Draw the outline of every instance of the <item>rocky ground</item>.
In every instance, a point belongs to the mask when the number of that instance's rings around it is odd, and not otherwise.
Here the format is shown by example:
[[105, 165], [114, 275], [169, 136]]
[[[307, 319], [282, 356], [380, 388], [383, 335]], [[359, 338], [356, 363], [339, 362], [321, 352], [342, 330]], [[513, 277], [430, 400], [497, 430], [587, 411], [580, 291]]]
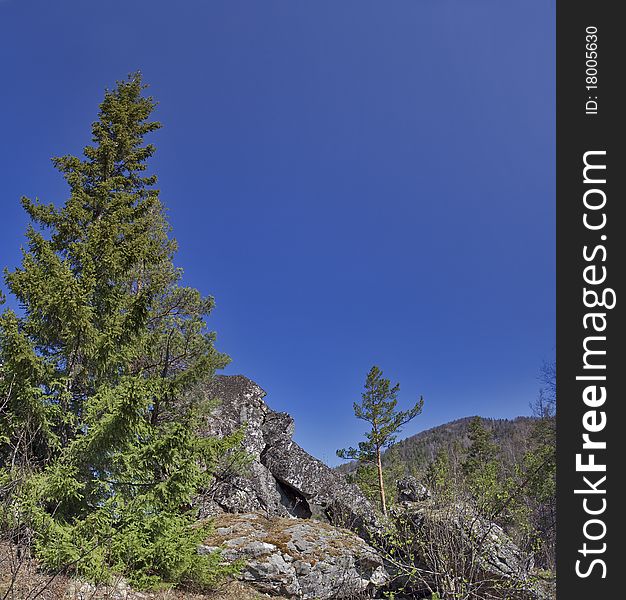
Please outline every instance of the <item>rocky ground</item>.
[[351, 532], [318, 521], [266, 516], [258, 513], [221, 515], [214, 520], [215, 532], [200, 551], [210, 552], [219, 547], [224, 548], [223, 555], [226, 560], [245, 560], [245, 565], [241, 577], [243, 581], [252, 582], [256, 589], [274, 596], [279, 595], [306, 600], [321, 600], [369, 596], [390, 580], [381, 558], [368, 544]]

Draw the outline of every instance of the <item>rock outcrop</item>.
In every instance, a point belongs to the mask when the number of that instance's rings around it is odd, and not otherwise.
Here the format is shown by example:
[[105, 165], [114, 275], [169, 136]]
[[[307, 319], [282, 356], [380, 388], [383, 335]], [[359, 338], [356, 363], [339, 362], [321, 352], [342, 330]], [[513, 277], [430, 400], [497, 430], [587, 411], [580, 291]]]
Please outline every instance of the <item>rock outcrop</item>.
[[[397, 482], [399, 503], [384, 526], [373, 507], [356, 486], [348, 483], [342, 474], [330, 468], [304, 451], [293, 439], [294, 423], [289, 414], [272, 411], [264, 401], [265, 391], [245, 376], [217, 376], [196, 392], [217, 401], [216, 409], [206, 418], [201, 434], [223, 437], [243, 429], [243, 446], [252, 461], [244, 472], [218, 472], [214, 487], [198, 499], [201, 517], [213, 517], [217, 530], [199, 550], [207, 553], [220, 546], [226, 560], [243, 559], [245, 564], [241, 577], [263, 593], [297, 599], [315, 599], [374, 597], [383, 585], [399, 597], [422, 598], [428, 589], [438, 589], [452, 596], [458, 592], [458, 586], [477, 585], [476, 590], [509, 600], [541, 600], [531, 578], [532, 560], [515, 545], [500, 527], [477, 516], [470, 508], [454, 502], [439, 506], [431, 497], [429, 490], [413, 477], [406, 477]], [[387, 548], [390, 531], [394, 531], [392, 546]], [[426, 581], [435, 576], [442, 581]], [[381, 550], [375, 551], [368, 542]]]
[[222, 556], [229, 561], [242, 559], [244, 563], [241, 579], [253, 583], [255, 588], [264, 593], [302, 599], [335, 599], [365, 597], [386, 583], [388, 577], [380, 557], [361, 539], [352, 533], [318, 521], [266, 516], [261, 513], [221, 514], [214, 518], [215, 532], [198, 551], [209, 553], [219, 547], [223, 548]]
[[380, 523], [372, 506], [355, 485], [348, 484], [343, 476], [309, 454], [293, 441], [294, 423], [289, 414], [272, 411], [263, 400], [266, 393], [256, 384], [245, 376], [218, 376], [198, 391], [209, 399], [216, 399], [219, 403], [206, 421], [203, 432], [213, 436], [226, 436], [245, 426], [244, 446], [252, 461], [245, 473], [223, 477], [202, 500], [202, 515], [206, 516], [220, 512], [245, 513], [260, 511], [273, 516], [289, 516], [303, 518], [313, 518], [358, 531], [366, 539], [380, 528]]

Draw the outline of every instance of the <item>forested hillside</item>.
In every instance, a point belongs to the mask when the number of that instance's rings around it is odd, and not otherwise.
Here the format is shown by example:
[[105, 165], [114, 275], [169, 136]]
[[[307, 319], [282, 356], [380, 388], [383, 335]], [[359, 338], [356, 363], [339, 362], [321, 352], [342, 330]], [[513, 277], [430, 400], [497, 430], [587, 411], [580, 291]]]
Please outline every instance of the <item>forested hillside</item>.
[[[443, 450], [451, 456], [460, 455], [470, 446], [469, 425], [474, 417], [464, 417], [421, 432], [400, 441], [384, 453], [382, 458], [383, 466], [397, 469], [401, 467], [405, 474], [421, 475], [435, 459], [439, 451]], [[492, 432], [494, 443], [500, 448], [503, 465], [507, 471], [520, 462], [529, 448], [530, 440], [534, 424], [538, 420], [534, 417], [521, 416], [514, 419], [496, 419], [482, 418], [484, 427]], [[358, 466], [356, 460], [336, 467], [339, 471], [345, 474], [354, 473]]]
[[[401, 507], [403, 498], [399, 497], [399, 487], [396, 483], [412, 477], [425, 486], [420, 494], [447, 508], [466, 501], [479, 514], [502, 527], [518, 546], [535, 554], [538, 564], [549, 569], [554, 566], [555, 521], [556, 517], [554, 444], [555, 428], [554, 413], [555, 389], [548, 387], [542, 389], [534, 410], [539, 417], [518, 417], [512, 420], [468, 417], [453, 421], [419, 433], [393, 445], [382, 456], [384, 487], [389, 490], [388, 501], [393, 506]], [[377, 502], [378, 483], [373, 463], [353, 461], [337, 468], [373, 502]]]

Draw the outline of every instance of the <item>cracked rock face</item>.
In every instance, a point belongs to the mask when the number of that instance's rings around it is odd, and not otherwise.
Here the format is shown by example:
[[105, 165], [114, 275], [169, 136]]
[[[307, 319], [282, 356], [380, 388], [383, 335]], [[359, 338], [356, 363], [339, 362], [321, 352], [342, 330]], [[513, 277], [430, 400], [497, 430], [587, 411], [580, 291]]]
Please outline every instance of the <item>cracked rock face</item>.
[[218, 399], [218, 406], [206, 420], [203, 433], [214, 436], [228, 435], [245, 425], [244, 447], [253, 460], [246, 474], [227, 477], [217, 483], [203, 502], [202, 517], [223, 511], [234, 513], [261, 511], [273, 516], [313, 518], [356, 530], [367, 539], [381, 527], [373, 508], [357, 487], [346, 482], [343, 476], [307, 453], [293, 441], [294, 421], [288, 414], [272, 411], [263, 400], [266, 394], [259, 386], [245, 376], [217, 376], [199, 391], [208, 399]]
[[214, 518], [215, 530], [204, 546], [199, 547], [199, 553], [208, 553], [219, 547], [223, 548], [223, 556], [228, 560], [244, 559], [245, 563], [240, 579], [252, 582], [256, 589], [264, 593], [302, 599], [346, 599], [370, 592], [385, 584], [388, 578], [381, 559], [364, 541], [352, 533], [318, 521], [266, 516], [259, 513], [221, 514]]
[[213, 516], [216, 530], [198, 552], [207, 553], [221, 546], [225, 560], [243, 559], [245, 565], [241, 577], [263, 593], [301, 599], [351, 598], [370, 593], [386, 584], [388, 577], [381, 558], [364, 540], [341, 526], [356, 530], [365, 539], [381, 529], [375, 511], [356, 486], [347, 483], [344, 477], [307, 453], [293, 441], [294, 421], [288, 414], [272, 411], [263, 400], [266, 392], [245, 376], [218, 376], [199, 390], [206, 398], [218, 400], [217, 408], [207, 418], [201, 433], [222, 438], [244, 427], [244, 448], [253, 460], [245, 473], [218, 477], [216, 484], [199, 500], [201, 517]]

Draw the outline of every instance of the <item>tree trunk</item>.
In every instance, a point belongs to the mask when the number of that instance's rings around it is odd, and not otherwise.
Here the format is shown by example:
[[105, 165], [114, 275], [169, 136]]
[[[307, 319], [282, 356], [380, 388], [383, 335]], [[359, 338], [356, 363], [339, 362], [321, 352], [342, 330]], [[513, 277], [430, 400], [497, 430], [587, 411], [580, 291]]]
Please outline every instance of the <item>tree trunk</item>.
[[376, 452], [378, 476], [380, 495], [382, 510], [384, 516], [387, 516], [387, 512], [385, 494], [383, 477], [380, 448], [377, 448]]

